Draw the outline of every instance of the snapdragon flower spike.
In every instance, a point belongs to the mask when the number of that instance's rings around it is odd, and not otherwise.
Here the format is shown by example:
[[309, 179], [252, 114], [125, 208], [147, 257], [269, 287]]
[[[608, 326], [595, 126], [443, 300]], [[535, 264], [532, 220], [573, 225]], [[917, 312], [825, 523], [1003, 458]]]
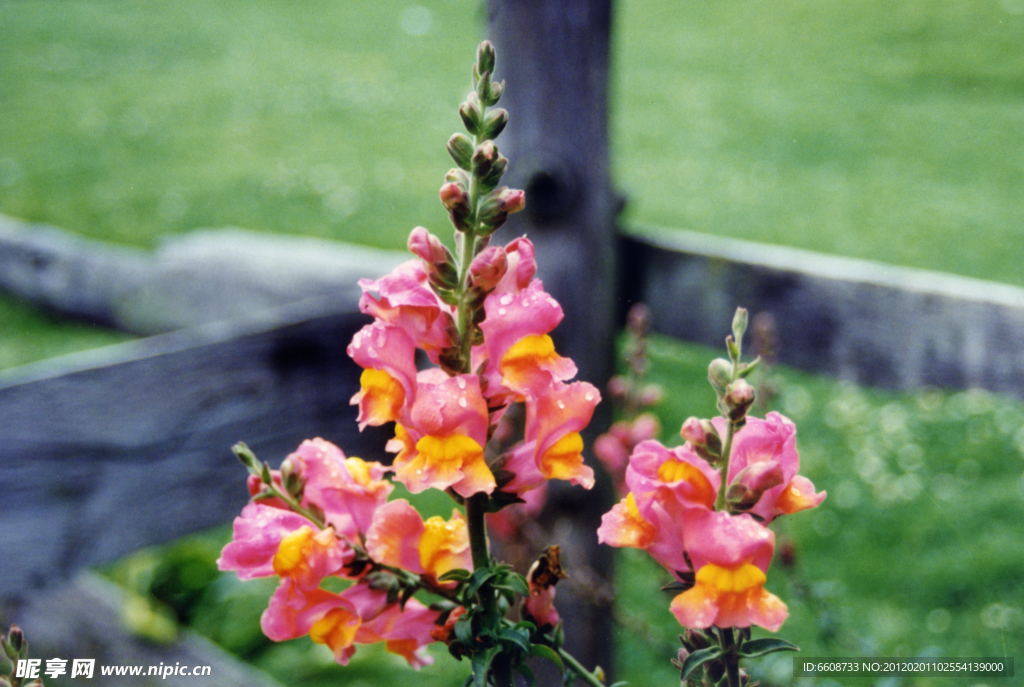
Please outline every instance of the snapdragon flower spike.
[[446, 489], [450, 487], [464, 498], [479, 492], [491, 493], [496, 485], [493, 474], [485, 462], [484, 455], [489, 419], [487, 404], [481, 392], [477, 375], [466, 374], [450, 377], [438, 368], [419, 372], [416, 398], [407, 417], [396, 425], [396, 438], [388, 443], [387, 450], [398, 453], [394, 461], [395, 475], [413, 494], [429, 488]]
[[[752, 482], [758, 479], [764, 480], [766, 469], [758, 464], [777, 466], [779, 480], [775, 486], [761, 490], [760, 496], [748, 512], [762, 518], [766, 525], [777, 516], [815, 507], [825, 498], [826, 492], [815, 493], [813, 484], [806, 478], [798, 475], [799, 465], [799, 456], [796, 449], [796, 429], [792, 421], [776, 412], [771, 412], [763, 419], [748, 417], [744, 427], [735, 434], [729, 468], [729, 483], [755, 487]], [[725, 420], [716, 417], [713, 421], [720, 434], [725, 432]], [[775, 477], [774, 470], [767, 477]]]
[[773, 632], [778, 630], [788, 615], [786, 604], [763, 588], [774, 548], [774, 534], [748, 515], [730, 516], [727, 512], [699, 511], [691, 515], [685, 538], [686, 548], [695, 572], [695, 585], [674, 598], [669, 608], [680, 623], [689, 628], [761, 626]]

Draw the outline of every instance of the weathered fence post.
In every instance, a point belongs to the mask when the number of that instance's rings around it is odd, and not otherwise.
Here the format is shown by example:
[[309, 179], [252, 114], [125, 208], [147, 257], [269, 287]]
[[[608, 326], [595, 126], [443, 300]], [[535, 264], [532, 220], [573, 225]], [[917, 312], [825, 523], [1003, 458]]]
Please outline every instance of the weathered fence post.
[[[510, 218], [504, 239], [527, 233], [537, 248], [539, 269], [546, 288], [563, 306], [566, 318], [553, 334], [559, 352], [572, 358], [580, 368], [578, 378], [604, 388], [613, 366], [613, 344], [616, 321], [616, 265], [614, 220], [618, 203], [608, 175], [607, 94], [611, 17], [611, 0], [490, 0], [490, 36], [498, 52], [496, 77], [507, 81], [502, 103], [510, 112], [510, 124], [498, 144], [510, 160], [508, 184], [526, 190], [526, 211]], [[571, 575], [585, 563], [606, 580], [610, 573], [610, 549], [597, 546], [596, 529], [611, 500], [610, 488], [598, 486], [598, 494], [584, 496], [579, 489], [558, 490], [548, 508]], [[610, 669], [611, 622], [608, 606], [573, 593], [572, 585], [559, 591], [559, 608], [565, 620], [571, 650], [589, 667], [599, 664]], [[609, 403], [599, 406], [587, 444], [607, 427]]]

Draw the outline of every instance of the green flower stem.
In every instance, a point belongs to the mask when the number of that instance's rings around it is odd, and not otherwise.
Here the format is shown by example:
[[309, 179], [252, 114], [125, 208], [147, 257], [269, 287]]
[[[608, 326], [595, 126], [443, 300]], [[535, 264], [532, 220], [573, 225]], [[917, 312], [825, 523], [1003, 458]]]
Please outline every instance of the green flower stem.
[[726, 669], [727, 683], [730, 687], [741, 687], [739, 672], [739, 660], [733, 632], [733, 628], [719, 628], [722, 642], [722, 647], [726, 653], [724, 657]]
[[488, 495], [481, 492], [475, 494], [467, 499], [465, 505], [467, 525], [469, 535], [472, 558], [474, 569], [490, 566], [490, 556], [487, 539], [485, 517]]
[[582, 666], [579, 661], [563, 648], [559, 648], [558, 653], [564, 663], [568, 665], [584, 682], [593, 687], [606, 687], [604, 683], [600, 680], [592, 673]]
[[728, 476], [732, 445], [735, 432], [735, 424], [730, 421], [727, 424], [726, 435], [723, 444], [720, 472], [720, 485], [715, 505], [716, 511], [720, 511], [725, 510], [726, 504], [726, 494], [728, 483]]

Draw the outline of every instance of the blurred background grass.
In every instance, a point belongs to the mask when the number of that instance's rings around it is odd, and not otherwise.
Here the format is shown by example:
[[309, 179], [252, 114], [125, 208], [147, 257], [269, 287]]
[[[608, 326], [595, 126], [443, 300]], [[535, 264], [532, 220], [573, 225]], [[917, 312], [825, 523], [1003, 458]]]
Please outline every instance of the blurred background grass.
[[[229, 224], [270, 232], [307, 234], [397, 249], [416, 223], [447, 234], [436, 192], [449, 161], [442, 144], [459, 125], [454, 109], [468, 88], [467, 57], [484, 33], [484, 10], [476, 0], [440, 2], [147, 2], [0, 0], [0, 212], [124, 244], [153, 246], [161, 235]], [[1024, 0], [860, 0], [845, 2], [730, 0], [708, 3], [616, 2], [612, 102], [612, 151], [616, 182], [631, 197], [624, 219], [771, 242], [1024, 285], [1024, 106]], [[1021, 643], [1021, 420], [1021, 404], [973, 392], [888, 395], [784, 371], [778, 404], [798, 421], [805, 469], [831, 496], [818, 512], [784, 522], [779, 536], [795, 542], [797, 568], [775, 568], [769, 586], [788, 601], [793, 614], [783, 634], [803, 645], [807, 655], [903, 654], [1004, 655], [1019, 651]], [[190, 623], [238, 653], [310, 685], [326, 683], [323, 653], [295, 643], [270, 647], [254, 628], [266, 589], [209, 573], [225, 532], [181, 543], [177, 553], [144, 554], [114, 576], [167, 604], [167, 617]], [[123, 339], [123, 335], [50, 319], [9, 299], [0, 299], [0, 367]], [[666, 342], [654, 347], [654, 368], [677, 403], [660, 409], [669, 431], [689, 414], [713, 412], [702, 378], [710, 352]], [[620, 587], [627, 613], [664, 610], [657, 568], [624, 551]], [[640, 685], [670, 680], [667, 653], [623, 630], [623, 673]], [[679, 630], [666, 610], [654, 631], [668, 643]], [[768, 663], [764, 676], [781, 684], [779, 664]], [[353, 670], [344, 675], [373, 684], [378, 678]], [[215, 599], [231, 612], [203, 611]]]

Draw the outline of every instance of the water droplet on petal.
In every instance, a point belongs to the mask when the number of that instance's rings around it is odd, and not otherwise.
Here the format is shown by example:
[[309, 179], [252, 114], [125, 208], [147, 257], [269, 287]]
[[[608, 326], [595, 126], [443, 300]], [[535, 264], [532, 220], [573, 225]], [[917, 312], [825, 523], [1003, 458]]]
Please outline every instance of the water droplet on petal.
[[378, 354], [378, 352], [376, 348], [372, 346], [368, 347], [367, 352], [368, 356], [372, 358], [376, 358]]
[[466, 398], [464, 397], [460, 397], [458, 401], [459, 406], [463, 408], [466, 408], [468, 404]]
[[587, 402], [592, 401], [594, 398], [594, 394], [587, 392], [584, 397]]
[[561, 409], [565, 409], [565, 405], [563, 401], [559, 400], [557, 403], [558, 407]]
[[460, 389], [465, 389], [466, 387], [466, 380], [462, 377], [457, 377], [456, 380], [458, 385]]
[[510, 293], [505, 293], [507, 294], [502, 295], [499, 301], [502, 305], [508, 305], [512, 303], [515, 297]]
[[498, 313], [500, 316], [504, 316], [508, 313], [507, 312], [506, 308], [499, 308]]

